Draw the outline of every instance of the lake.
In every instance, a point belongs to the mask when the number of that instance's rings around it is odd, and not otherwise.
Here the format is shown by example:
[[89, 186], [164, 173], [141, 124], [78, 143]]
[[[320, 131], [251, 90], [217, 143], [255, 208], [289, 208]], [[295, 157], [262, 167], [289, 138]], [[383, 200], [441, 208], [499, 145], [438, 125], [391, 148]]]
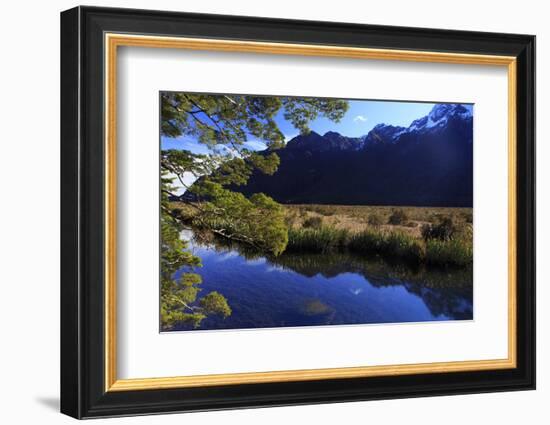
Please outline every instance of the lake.
[[[385, 262], [378, 258], [369, 258], [348, 254], [284, 254], [274, 258], [250, 254], [234, 247], [222, 247], [192, 241], [191, 246], [194, 253], [202, 259], [203, 266], [194, 271], [202, 276], [203, 282], [200, 286], [204, 295], [215, 290], [225, 296], [232, 310], [232, 314], [226, 318], [214, 316], [207, 317], [197, 330], [263, 328], [278, 327], [390, 323], [459, 320], [473, 320], [473, 285], [472, 270], [412, 268], [404, 264]], [[187, 240], [192, 239], [190, 233], [183, 233], [182, 237]], [[187, 330], [192, 329], [183, 325], [172, 330]], [[187, 270], [181, 269], [175, 274], [176, 278]]]

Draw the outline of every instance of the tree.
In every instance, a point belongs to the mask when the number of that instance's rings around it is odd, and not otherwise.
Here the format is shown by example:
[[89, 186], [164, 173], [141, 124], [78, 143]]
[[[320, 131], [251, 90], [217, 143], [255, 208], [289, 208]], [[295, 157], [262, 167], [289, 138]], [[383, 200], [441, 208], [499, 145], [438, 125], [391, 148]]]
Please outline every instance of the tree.
[[[162, 214], [162, 264], [161, 317], [163, 325], [168, 328], [179, 322], [186, 322], [197, 326], [209, 314], [220, 314], [227, 317], [232, 311], [224, 296], [214, 291], [198, 300], [201, 278], [192, 270], [200, 265], [200, 260], [187, 252], [187, 244], [179, 239], [179, 230], [183, 225], [202, 230], [276, 256], [283, 252], [288, 242], [288, 231], [283, 207], [265, 194], [255, 194], [247, 198], [242, 194], [232, 191], [227, 187], [246, 184], [254, 169], [270, 175], [276, 172], [279, 165], [277, 150], [284, 146], [284, 136], [274, 119], [279, 112], [302, 133], [310, 132], [308, 123], [320, 115], [338, 122], [348, 110], [348, 102], [341, 100], [329, 99], [232, 95], [209, 95], [166, 92], [161, 94], [161, 136], [168, 137], [188, 136], [206, 148], [208, 153], [202, 154], [179, 150], [165, 150], [161, 152]], [[191, 195], [180, 199], [191, 212], [184, 214], [170, 207], [169, 197], [175, 196], [175, 180]], [[249, 137], [263, 142], [267, 147], [264, 152], [259, 153], [247, 148]], [[173, 273], [183, 267], [189, 268], [177, 282], [173, 278]]]
[[[277, 113], [282, 112], [283, 117], [303, 133], [309, 132], [308, 123], [320, 115], [335, 121], [341, 120], [348, 108], [348, 104], [345, 100], [332, 99], [231, 95], [210, 95], [167, 92], [161, 94], [161, 134], [166, 137], [189, 136], [209, 149], [208, 154], [197, 154], [187, 151], [170, 150], [161, 152], [161, 166], [164, 177], [176, 179], [190, 193], [195, 195], [194, 199], [186, 202], [195, 212], [193, 224], [208, 228], [221, 236], [262, 248], [277, 254], [285, 249], [287, 236], [280, 230], [284, 225], [283, 209], [278, 209], [265, 198], [248, 199], [224, 188], [228, 186], [246, 184], [254, 169], [267, 174], [273, 174], [278, 168], [279, 158], [275, 151], [284, 146], [284, 137], [275, 120]], [[267, 147], [266, 152], [258, 153], [245, 147], [249, 137], [261, 140]], [[258, 217], [273, 225], [272, 231], [258, 233]], [[186, 176], [192, 176], [194, 182], [191, 186], [185, 181]]]
[[[216, 291], [211, 292], [200, 299], [198, 305], [196, 304], [197, 298], [201, 290], [199, 286], [202, 281], [201, 276], [193, 272], [194, 268], [201, 266], [200, 258], [192, 254], [187, 248], [188, 243], [180, 238], [181, 224], [176, 220], [163, 208], [161, 212], [161, 302], [160, 310], [161, 328], [165, 330], [171, 329], [175, 324], [182, 323], [189, 324], [194, 327], [198, 327], [203, 319], [209, 314], [219, 314], [225, 317], [231, 315], [231, 310], [225, 298]], [[183, 267], [185, 271], [178, 279], [174, 279], [174, 274]], [[167, 204], [166, 194], [162, 200], [162, 206]]]

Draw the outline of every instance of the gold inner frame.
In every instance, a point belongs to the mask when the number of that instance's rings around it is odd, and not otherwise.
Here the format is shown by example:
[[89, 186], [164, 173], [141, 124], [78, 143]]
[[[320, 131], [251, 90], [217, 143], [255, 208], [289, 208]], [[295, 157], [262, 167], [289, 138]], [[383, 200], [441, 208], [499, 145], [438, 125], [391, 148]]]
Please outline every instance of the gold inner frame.
[[[333, 46], [208, 39], [168, 37], [106, 33], [105, 38], [105, 198], [105, 385], [105, 391], [122, 391], [279, 382], [416, 374], [421, 373], [442, 373], [464, 371], [477, 371], [516, 368], [516, 265], [517, 258], [516, 229], [516, 135], [516, 58], [512, 56], [503, 56], [347, 47]], [[463, 361], [334, 368], [184, 376], [129, 379], [118, 379], [116, 369], [117, 356], [116, 293], [116, 233], [116, 164], [117, 48], [122, 46], [239, 52], [270, 54], [316, 56], [399, 61], [504, 66], [508, 73], [508, 357], [504, 359]]]

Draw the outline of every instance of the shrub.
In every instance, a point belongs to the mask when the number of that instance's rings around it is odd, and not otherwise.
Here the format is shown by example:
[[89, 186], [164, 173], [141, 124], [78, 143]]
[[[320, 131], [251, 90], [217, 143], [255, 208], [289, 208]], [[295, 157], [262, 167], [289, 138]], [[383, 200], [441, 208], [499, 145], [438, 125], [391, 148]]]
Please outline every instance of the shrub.
[[378, 227], [382, 225], [383, 223], [382, 217], [379, 214], [375, 213], [371, 213], [368, 217], [368, 224], [374, 227]]
[[302, 226], [305, 228], [311, 228], [318, 229], [323, 226], [322, 225], [323, 221], [321, 217], [315, 216], [307, 218], [304, 222]]
[[453, 237], [460, 229], [456, 222], [452, 217], [446, 216], [440, 216], [438, 224], [425, 224], [422, 228], [422, 237], [427, 241], [433, 239], [435, 239], [443, 241], [447, 241], [453, 238]]
[[407, 221], [408, 221], [408, 217], [407, 213], [403, 210], [401, 209], [397, 209], [392, 211], [392, 213], [389, 218], [388, 223], [394, 225], [399, 225]]

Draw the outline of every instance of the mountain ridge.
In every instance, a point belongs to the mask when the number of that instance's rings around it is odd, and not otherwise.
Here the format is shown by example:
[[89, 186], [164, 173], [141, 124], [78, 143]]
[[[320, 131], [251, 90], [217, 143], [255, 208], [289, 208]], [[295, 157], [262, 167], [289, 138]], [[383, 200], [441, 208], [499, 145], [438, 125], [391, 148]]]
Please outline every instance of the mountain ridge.
[[469, 108], [460, 104], [437, 104], [426, 116], [416, 119], [407, 127], [379, 124], [362, 137], [346, 137], [332, 130], [321, 135], [313, 131], [295, 137], [288, 142], [285, 147], [276, 151], [281, 161], [278, 169], [271, 177], [255, 170], [246, 185], [230, 187], [248, 196], [254, 193], [263, 192], [282, 204], [303, 203], [364, 205], [397, 205], [447, 207], [473, 207], [473, 116]]
[[[336, 142], [344, 140], [353, 149], [357, 150], [365, 147], [372, 143], [385, 142], [397, 142], [398, 138], [405, 134], [415, 132], [428, 131], [439, 128], [448, 123], [450, 119], [454, 119], [458, 118], [466, 120], [473, 120], [472, 112], [462, 104], [437, 104], [432, 109], [428, 115], [415, 120], [407, 127], [390, 125], [383, 123], [378, 124], [365, 135], [357, 137], [351, 137], [345, 136], [335, 131], [327, 131], [322, 137], [319, 133], [312, 131], [306, 135], [299, 135], [290, 140], [287, 144], [291, 149], [297, 144], [313, 135], [313, 138], [328, 141], [332, 146]], [[326, 142], [325, 145], [318, 147], [326, 150]]]

